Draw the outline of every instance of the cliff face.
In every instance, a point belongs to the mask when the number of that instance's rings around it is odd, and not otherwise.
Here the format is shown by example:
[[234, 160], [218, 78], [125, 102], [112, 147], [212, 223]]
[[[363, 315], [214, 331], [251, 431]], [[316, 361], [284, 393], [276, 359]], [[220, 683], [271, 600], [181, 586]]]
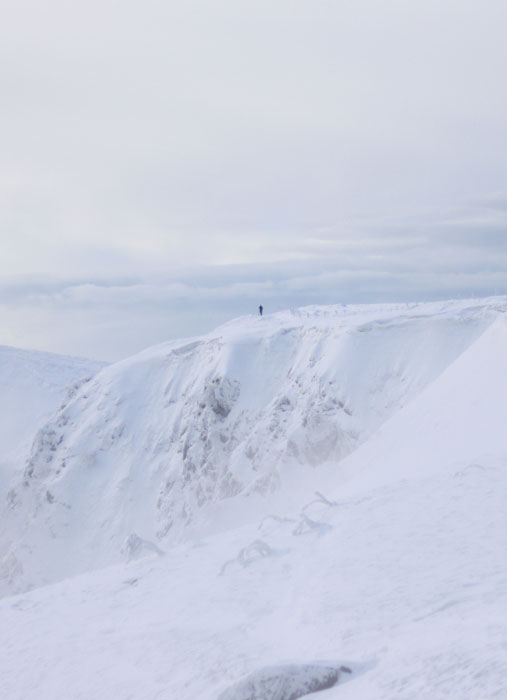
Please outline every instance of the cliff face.
[[126, 543], [136, 537], [154, 547], [164, 548], [189, 534], [198, 535], [242, 521], [251, 503], [260, 504], [274, 493], [288, 492], [297, 479], [310, 481], [323, 465], [330, 469], [368, 439], [376, 429], [442, 374], [504, 310], [499, 304], [469, 306], [457, 302], [446, 304], [308, 308], [261, 318], [238, 319], [206, 336], [188, 341], [166, 343], [109, 367], [71, 391], [55, 416], [37, 433], [23, 474], [8, 495], [2, 518], [6, 524], [0, 559], [4, 589], [18, 590], [120, 560]]

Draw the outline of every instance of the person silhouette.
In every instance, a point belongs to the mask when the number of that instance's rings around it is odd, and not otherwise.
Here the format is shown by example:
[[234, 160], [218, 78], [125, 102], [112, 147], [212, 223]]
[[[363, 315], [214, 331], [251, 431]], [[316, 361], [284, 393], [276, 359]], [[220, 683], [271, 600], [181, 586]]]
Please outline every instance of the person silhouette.
[[263, 307], [261, 304], [259, 307], [259, 315], [262, 316], [263, 312]]

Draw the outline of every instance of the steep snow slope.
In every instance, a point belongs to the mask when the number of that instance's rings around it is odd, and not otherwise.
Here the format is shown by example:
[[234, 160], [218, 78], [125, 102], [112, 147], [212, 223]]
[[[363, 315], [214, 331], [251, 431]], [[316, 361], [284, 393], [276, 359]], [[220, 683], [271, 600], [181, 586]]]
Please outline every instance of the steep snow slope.
[[92, 377], [105, 364], [97, 362], [47, 353], [0, 346], [0, 499], [4, 499], [8, 481], [12, 478], [15, 469], [23, 465], [36, 431], [47, 421], [60, 405], [66, 388], [77, 383], [85, 377]]
[[[472, 469], [484, 462], [493, 462], [500, 468], [503, 463], [507, 464], [507, 440], [505, 436], [505, 418], [507, 414], [507, 317], [502, 314], [478, 339], [408, 406], [396, 414], [379, 429], [376, 434], [341, 466], [342, 479], [347, 475], [354, 478], [354, 488], [372, 487], [390, 480], [408, 478], [413, 474], [430, 476], [447, 465], [458, 467], [471, 464]], [[427, 439], [418, 439], [416, 450], [412, 439], [400, 439], [400, 436], [411, 436], [419, 429]], [[381, 457], [382, 469], [374, 468]], [[329, 476], [335, 480], [336, 473]]]
[[[504, 427], [507, 404], [507, 325], [500, 308], [445, 311], [447, 342], [464, 327], [472, 328], [462, 351], [351, 454], [333, 467], [329, 463], [307, 472], [307, 484], [300, 489], [298, 507], [279, 501], [279, 509], [244, 526], [172, 548], [165, 557], [152, 551], [150, 558], [92, 573], [0, 602], [0, 695], [8, 700], [38, 700], [42, 697], [155, 700], [216, 700], [247, 673], [262, 677], [263, 669], [281, 664], [347, 666], [353, 671], [332, 688], [310, 697], [343, 700], [501, 700], [506, 697], [507, 660], [507, 558], [504, 545], [507, 528], [507, 444]], [[410, 334], [420, 321], [396, 321]]]
[[37, 435], [22, 483], [10, 491], [4, 521], [10, 548], [3, 551], [2, 577], [11, 591], [111, 563], [147, 548], [165, 548], [186, 533], [198, 535], [243, 522], [271, 505], [268, 495], [277, 492], [286, 500], [317, 466], [322, 474], [341, 474], [336, 463], [367, 439], [380, 425], [441, 375], [505, 311], [505, 299], [483, 303], [466, 303], [312, 308], [267, 317], [239, 319], [202, 338], [158, 346], [106, 369], [83, 387]]

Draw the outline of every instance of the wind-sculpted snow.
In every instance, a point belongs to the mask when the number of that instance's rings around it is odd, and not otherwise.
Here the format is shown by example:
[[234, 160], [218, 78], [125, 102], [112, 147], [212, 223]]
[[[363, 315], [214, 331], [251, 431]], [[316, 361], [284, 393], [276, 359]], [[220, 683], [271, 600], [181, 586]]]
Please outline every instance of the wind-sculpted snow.
[[[206, 534], [252, 519], [274, 495], [287, 493], [325, 469], [338, 471], [338, 463], [366, 441], [383, 423], [413, 399], [471, 346], [505, 309], [500, 303], [470, 306], [457, 302], [448, 304], [310, 308], [259, 318], [239, 319], [202, 338], [164, 344], [109, 367], [79, 387], [35, 437], [24, 475], [9, 493], [2, 518], [5, 525], [0, 551], [0, 576], [6, 590], [20, 590], [78, 572], [120, 561], [132, 535], [163, 550], [183, 537]], [[324, 526], [306, 513], [295, 526], [299, 535]]]
[[218, 700], [296, 700], [305, 695], [328, 689], [336, 685], [342, 673], [351, 673], [350, 669], [344, 666], [334, 667], [321, 665], [289, 664], [282, 666], [263, 668], [221, 693]]
[[16, 348], [0, 346], [0, 463], [5, 459], [17, 459], [21, 450], [29, 446], [35, 432], [51, 415], [58, 408], [63, 396], [83, 379], [94, 375], [103, 367], [105, 363], [42, 352], [23, 350]]
[[[23, 577], [23, 565], [11, 545], [19, 536], [19, 521], [13, 521], [5, 515], [5, 508], [9, 508], [18, 502], [17, 491], [9, 491], [12, 484], [18, 482], [25, 466], [26, 457], [29, 453], [34, 434], [55, 412], [63, 400], [78, 389], [83, 380], [94, 375], [103, 367], [104, 363], [40, 352], [0, 346], [0, 521], [3, 525], [0, 529], [0, 590], [17, 586]], [[53, 498], [48, 491], [47, 499]], [[26, 511], [21, 518], [29, 516]]]
[[157, 545], [140, 537], [133, 532], [126, 540], [122, 548], [122, 552], [127, 562], [146, 556], [146, 554], [155, 554], [161, 557], [164, 553]]
[[25, 461], [36, 431], [50, 419], [66, 395], [77, 387], [83, 379], [94, 375], [103, 367], [105, 363], [47, 353], [0, 346], [0, 503], [4, 502], [11, 481], [23, 470]]
[[[262, 428], [269, 396], [280, 391], [296, 404], [285, 383], [276, 384], [272, 341], [269, 383], [248, 382], [253, 365], [242, 352], [242, 371], [228, 363], [204, 365], [204, 351], [224, 353], [238, 324], [248, 348], [254, 336], [282, 334], [282, 321], [330, 325], [339, 336], [340, 314], [317, 308], [272, 321], [268, 316], [247, 339], [243, 321], [191, 346], [182, 342], [180, 358], [187, 357], [185, 374], [166, 370], [164, 359], [175, 346], [155, 349], [83, 385], [35, 447], [31, 474], [11, 492], [11, 506], [2, 521], [2, 536], [16, 524], [20, 534], [4, 557], [3, 581], [10, 590], [31, 585], [118, 558], [119, 563], [0, 600], [0, 698], [30, 700], [51, 698], [219, 700], [220, 696], [240, 700], [307, 697], [325, 700], [497, 700], [506, 698], [507, 601], [505, 539], [507, 528], [507, 449], [504, 430], [507, 407], [507, 320], [499, 301], [467, 309], [464, 304], [424, 306], [412, 310], [420, 318], [407, 319], [407, 307], [392, 309], [372, 324], [360, 309], [350, 313], [349, 336], [373, 339], [373, 346], [340, 357], [336, 343], [328, 345], [316, 377], [325, 377], [324, 362], [339, 376], [340, 398], [359, 427], [358, 447], [341, 461], [315, 465], [275, 463], [275, 450], [262, 445], [280, 473], [278, 498], [238, 496], [204, 504], [193, 511], [191, 528], [199, 535], [173, 546], [170, 533], [157, 539], [156, 499], [166, 463], [155, 464], [147, 446], [157, 441], [157, 415], [166, 415], [160, 401], [172, 376], [175, 414], [218, 375], [240, 388], [227, 417], [210, 409], [210, 425], [225, 426], [247, 408], [258, 417], [249, 434]], [[317, 666], [322, 687], [308, 685], [315, 673], [307, 668]], [[301, 392], [319, 385], [305, 380], [300, 362]], [[117, 484], [141, 474], [131, 491]], [[249, 502], [255, 502], [255, 517], [241, 518]], [[335, 684], [325, 688], [341, 665], [347, 666]], [[307, 341], [300, 330], [298, 353]], [[168, 459], [168, 450], [160, 448], [159, 458]], [[117, 437], [111, 447], [108, 425]], [[140, 447], [135, 442], [152, 429]], [[297, 469], [304, 478], [296, 489]], [[399, 377], [390, 383], [386, 371]], [[392, 332], [397, 342], [385, 342]]]

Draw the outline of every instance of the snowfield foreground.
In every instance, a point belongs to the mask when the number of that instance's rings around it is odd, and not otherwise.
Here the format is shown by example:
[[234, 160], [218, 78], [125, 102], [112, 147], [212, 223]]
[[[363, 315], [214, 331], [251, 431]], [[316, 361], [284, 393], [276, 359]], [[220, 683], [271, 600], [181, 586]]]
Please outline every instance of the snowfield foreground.
[[435, 304], [314, 308], [257, 319], [240, 319], [202, 338], [159, 346], [103, 370], [79, 390], [39, 433], [10, 490], [2, 513], [4, 598], [0, 602], [0, 698], [10, 699], [293, 700], [312, 690], [311, 697], [347, 700], [487, 700], [507, 697], [507, 443], [505, 424], [507, 401], [507, 299]]

